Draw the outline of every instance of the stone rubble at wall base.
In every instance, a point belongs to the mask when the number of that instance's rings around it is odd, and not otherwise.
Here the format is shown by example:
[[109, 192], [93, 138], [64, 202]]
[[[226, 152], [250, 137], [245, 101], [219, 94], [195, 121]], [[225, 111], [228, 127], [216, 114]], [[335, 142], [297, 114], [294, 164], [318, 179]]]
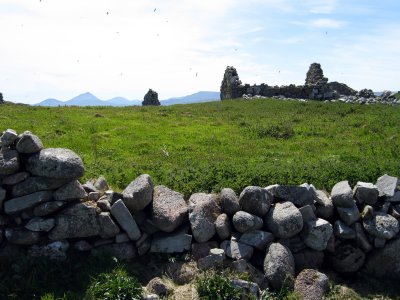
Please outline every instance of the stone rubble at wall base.
[[[82, 184], [78, 181], [84, 171], [83, 161], [72, 150], [55, 148], [45, 149], [39, 138], [30, 132], [19, 134], [9, 128], [1, 135], [0, 170], [0, 258], [16, 248], [34, 257], [44, 256], [54, 259], [65, 259], [68, 248], [95, 253], [104, 251], [122, 260], [130, 260], [148, 253], [180, 253], [191, 252], [198, 264], [198, 268], [204, 270], [231, 260], [233, 267], [240, 271], [250, 272], [252, 280], [262, 288], [269, 286], [277, 290], [283, 286], [298, 287], [301, 293], [307, 294], [311, 290], [323, 294], [326, 290], [326, 276], [320, 273], [301, 272], [305, 269], [319, 269], [323, 263], [330, 266], [334, 271], [345, 274], [359, 272], [382, 278], [400, 279], [400, 241], [399, 237], [400, 195], [399, 182], [397, 178], [385, 174], [374, 183], [360, 182], [352, 189], [347, 181], [338, 182], [329, 194], [309, 184], [298, 186], [269, 185], [265, 188], [249, 186], [238, 197], [233, 190], [226, 188], [219, 194], [195, 193], [187, 200], [179, 193], [162, 186], [154, 186], [150, 176], [145, 174], [136, 178], [122, 194], [112, 191], [103, 177]], [[308, 274], [317, 274], [320, 281], [313, 287], [306, 288], [303, 282]], [[258, 288], [242, 282], [235, 282], [258, 294]]]

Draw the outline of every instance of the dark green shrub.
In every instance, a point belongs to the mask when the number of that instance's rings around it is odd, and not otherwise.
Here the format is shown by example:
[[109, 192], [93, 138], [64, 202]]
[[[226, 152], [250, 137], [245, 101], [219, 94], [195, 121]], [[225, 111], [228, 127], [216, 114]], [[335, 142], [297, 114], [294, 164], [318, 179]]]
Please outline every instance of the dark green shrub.
[[214, 272], [207, 272], [203, 274], [197, 279], [196, 284], [197, 291], [200, 299], [205, 300], [237, 300], [241, 299], [241, 291], [233, 286], [229, 278], [224, 274], [213, 271]]
[[93, 278], [91, 283], [86, 292], [87, 299], [119, 300], [126, 300], [141, 299], [143, 294], [143, 290], [140, 283], [135, 277], [129, 276], [125, 270], [119, 267], [110, 273], [103, 273]]

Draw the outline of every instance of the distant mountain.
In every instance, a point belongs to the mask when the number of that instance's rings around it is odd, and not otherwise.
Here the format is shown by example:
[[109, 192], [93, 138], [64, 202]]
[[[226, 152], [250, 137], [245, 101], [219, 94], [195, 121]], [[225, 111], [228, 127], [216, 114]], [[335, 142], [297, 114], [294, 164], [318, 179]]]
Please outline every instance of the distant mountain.
[[161, 101], [161, 105], [186, 104], [193, 103], [198, 103], [214, 101], [219, 101], [220, 99], [220, 92], [205, 91], [201, 91], [187, 96], [171, 98], [164, 100]]
[[[44, 100], [34, 105], [39, 106], [140, 106], [142, 102], [141, 100], [129, 100], [125, 98], [121, 97], [115, 97], [111, 99], [107, 100], [102, 100], [98, 98], [94, 95], [88, 92], [86, 92], [75, 97], [67, 101], [61, 101], [53, 98]], [[161, 100], [161, 105], [185, 104], [192, 103], [197, 103], [213, 101], [220, 101], [220, 92], [201, 91], [193, 94], [181, 97], [170, 98], [165, 100]]]

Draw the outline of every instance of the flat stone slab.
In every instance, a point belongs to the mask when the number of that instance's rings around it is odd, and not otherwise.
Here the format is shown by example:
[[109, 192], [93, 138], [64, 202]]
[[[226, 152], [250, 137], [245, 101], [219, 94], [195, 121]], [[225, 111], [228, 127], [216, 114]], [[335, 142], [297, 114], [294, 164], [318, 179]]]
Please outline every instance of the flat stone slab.
[[376, 185], [378, 188], [379, 192], [379, 196], [382, 196], [393, 197], [397, 186], [398, 184], [398, 179], [397, 177], [393, 177], [386, 174], [378, 178]]
[[354, 204], [353, 196], [353, 192], [348, 182], [349, 181], [342, 181], [340, 182], [335, 184], [332, 189], [331, 193], [331, 197], [333, 204], [337, 207], [351, 208]]
[[87, 197], [86, 191], [84, 189], [78, 180], [74, 180], [64, 185], [55, 191], [53, 195], [55, 201], [66, 201], [83, 199]]
[[124, 230], [128, 235], [131, 240], [135, 241], [139, 239], [141, 235], [140, 229], [139, 228], [136, 222], [122, 200], [120, 199], [113, 204], [111, 208], [111, 215], [115, 218], [118, 223]]
[[26, 170], [32, 174], [36, 176], [40, 176], [44, 177], [60, 179], [76, 179], [81, 177], [84, 173], [84, 167], [83, 163], [81, 159], [77, 154], [72, 151], [68, 149], [58, 148], [47, 148], [49, 149], [44, 149], [37, 153], [29, 157], [26, 163]]
[[192, 236], [185, 233], [179, 233], [173, 234], [169, 234], [159, 233], [155, 234], [152, 241], [151, 246], [150, 252], [163, 253], [179, 253], [187, 251], [191, 249]]
[[226, 240], [221, 242], [220, 248], [224, 250], [226, 255], [227, 256], [235, 260], [239, 260], [242, 259], [246, 260], [250, 260], [252, 256], [254, 251], [252, 247], [246, 244], [232, 240]]
[[274, 236], [272, 233], [259, 230], [255, 230], [253, 231], [247, 232], [242, 234], [239, 240], [239, 242], [243, 243], [256, 248], [262, 251], [266, 249], [267, 245], [273, 242], [274, 240]]
[[153, 198], [153, 189], [154, 185], [151, 177], [147, 174], [143, 174], [138, 177], [128, 185], [122, 193], [124, 202], [126, 206], [132, 213], [143, 210], [144, 208], [152, 202]]
[[26, 209], [32, 208], [37, 205], [43, 202], [46, 202], [52, 200], [52, 192], [48, 191], [41, 191], [43, 192], [38, 192], [28, 195], [12, 199], [4, 202], [4, 210], [6, 214], [15, 214], [21, 212]]
[[12, 193], [13, 197], [18, 197], [34, 193], [40, 191], [54, 190], [66, 184], [70, 180], [66, 179], [57, 179], [41, 177], [29, 177], [23, 181], [18, 183], [12, 187]]

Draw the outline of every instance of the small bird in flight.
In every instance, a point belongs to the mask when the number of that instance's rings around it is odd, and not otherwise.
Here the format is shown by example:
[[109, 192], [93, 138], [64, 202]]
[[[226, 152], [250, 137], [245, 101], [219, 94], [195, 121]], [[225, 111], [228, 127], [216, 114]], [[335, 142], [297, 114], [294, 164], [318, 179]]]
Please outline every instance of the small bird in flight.
[[155, 7], [153, 12], [156, 12], [156, 8]]
[[198, 76], [198, 72], [196, 72], [196, 78]]

